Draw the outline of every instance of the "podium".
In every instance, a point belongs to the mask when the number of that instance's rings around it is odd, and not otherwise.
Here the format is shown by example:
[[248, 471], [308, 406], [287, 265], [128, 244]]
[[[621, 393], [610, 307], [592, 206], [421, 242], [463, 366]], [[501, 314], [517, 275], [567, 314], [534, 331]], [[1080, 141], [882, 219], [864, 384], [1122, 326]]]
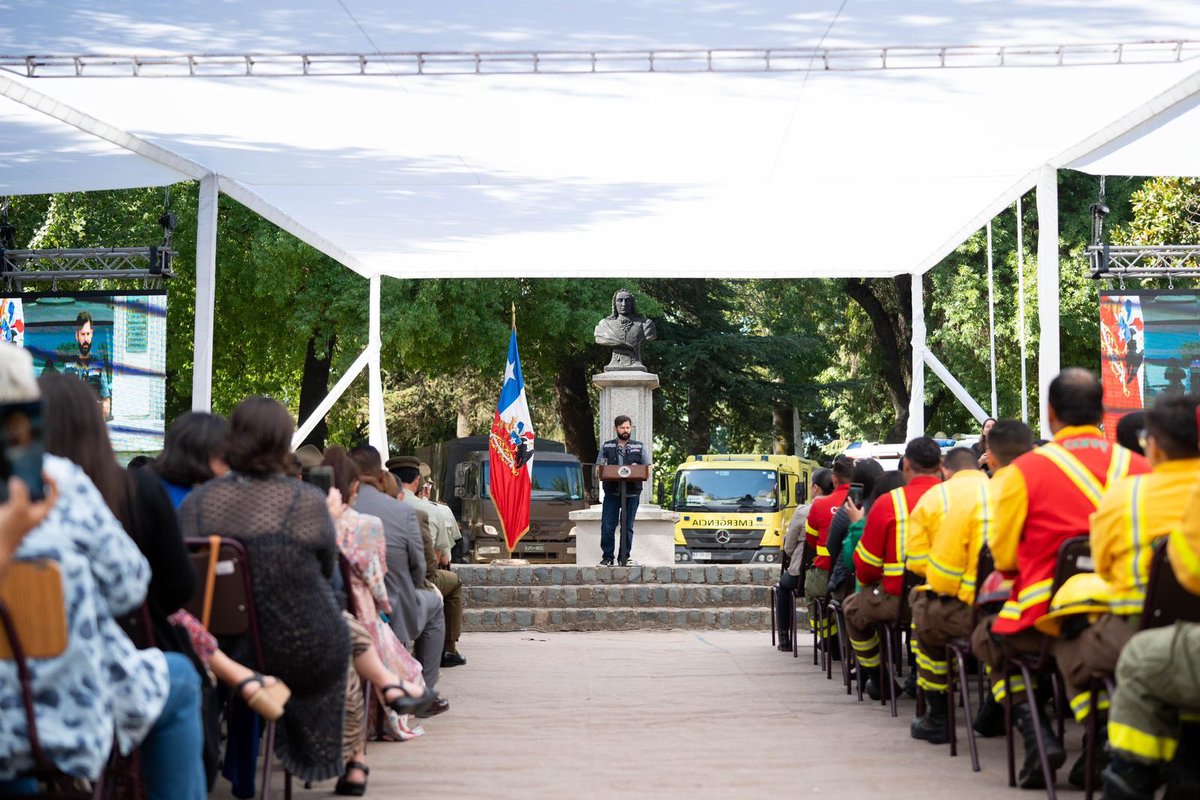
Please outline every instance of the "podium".
[[[603, 482], [644, 482], [649, 480], [650, 464], [626, 464], [624, 465], [599, 465], [599, 479]], [[622, 491], [626, 487], [622, 486]]]
[[616, 548], [617, 554], [630, 554], [632, 533], [630, 529], [633, 520], [628, 520], [627, 496], [627, 485], [632, 482], [644, 482], [649, 480], [650, 474], [650, 464], [599, 464], [598, 469], [599, 478], [602, 482], [607, 481], [617, 482], [620, 488], [619, 513], [618, 524], [620, 535]]

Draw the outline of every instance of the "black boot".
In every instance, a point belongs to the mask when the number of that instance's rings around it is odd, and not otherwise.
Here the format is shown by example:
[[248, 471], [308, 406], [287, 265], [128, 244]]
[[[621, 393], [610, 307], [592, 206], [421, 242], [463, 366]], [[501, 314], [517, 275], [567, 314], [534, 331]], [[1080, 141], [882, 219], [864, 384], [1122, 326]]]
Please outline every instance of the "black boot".
[[1175, 757], [1165, 770], [1167, 777], [1166, 790], [1163, 800], [1186, 800], [1200, 797], [1200, 724], [1185, 723], [1182, 728], [1178, 750]]
[[926, 691], [925, 695], [926, 711], [924, 716], [913, 720], [910, 726], [911, 734], [913, 738], [927, 741], [932, 744], [943, 744], [949, 741], [948, 699], [946, 693]]
[[1022, 788], [1034, 789], [1046, 788], [1038, 752], [1036, 735], [1034, 728], [1036, 713], [1052, 774], [1065, 763], [1066, 755], [1062, 745], [1052, 731], [1049, 723], [1039, 709], [1027, 702], [1012, 706], [1013, 721], [1023, 738], [1025, 753], [1025, 759], [1018, 776], [1018, 785]]
[[[1102, 717], [1097, 720], [1097, 741], [1095, 751], [1093, 755], [1093, 768], [1092, 787], [1100, 787], [1101, 773], [1108, 763], [1109, 758], [1106, 752], [1107, 736], [1107, 720]], [[1087, 752], [1088, 748], [1088, 735], [1085, 730], [1083, 737], [1083, 751], [1070, 770], [1068, 781], [1071, 785], [1080, 788], [1085, 788]]]
[[911, 699], [915, 699], [917, 696], [917, 681], [915, 667], [913, 667], [909, 672], [906, 678], [903, 688], [903, 694], [907, 696]]
[[778, 651], [791, 652], [793, 649], [791, 638], [791, 629], [780, 632], [779, 638]]
[[1152, 767], [1123, 761], [1119, 758], [1113, 758], [1102, 774], [1104, 800], [1153, 800], [1159, 771]]
[[984, 700], [973, 722], [973, 728], [978, 735], [985, 738], [991, 738], [1005, 734], [1004, 725], [1004, 707], [1002, 703], [997, 702], [989, 691], [985, 690]]

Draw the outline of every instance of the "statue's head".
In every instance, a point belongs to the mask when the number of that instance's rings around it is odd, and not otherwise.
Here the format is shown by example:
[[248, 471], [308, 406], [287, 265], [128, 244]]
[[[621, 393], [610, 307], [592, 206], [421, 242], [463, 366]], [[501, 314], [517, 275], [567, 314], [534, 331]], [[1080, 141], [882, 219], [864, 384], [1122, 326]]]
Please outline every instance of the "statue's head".
[[623, 289], [615, 293], [612, 302], [612, 314], [611, 318], [616, 318], [619, 316], [630, 316], [636, 313], [636, 302], [632, 294]]

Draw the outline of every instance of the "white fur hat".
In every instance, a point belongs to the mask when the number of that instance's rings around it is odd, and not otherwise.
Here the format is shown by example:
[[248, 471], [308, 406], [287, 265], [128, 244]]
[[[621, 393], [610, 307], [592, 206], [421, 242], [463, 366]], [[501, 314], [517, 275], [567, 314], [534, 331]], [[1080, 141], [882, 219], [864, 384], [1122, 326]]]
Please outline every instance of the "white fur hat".
[[32, 356], [26, 349], [7, 343], [0, 343], [0, 403], [16, 403], [36, 401], [41, 397], [34, 372]]

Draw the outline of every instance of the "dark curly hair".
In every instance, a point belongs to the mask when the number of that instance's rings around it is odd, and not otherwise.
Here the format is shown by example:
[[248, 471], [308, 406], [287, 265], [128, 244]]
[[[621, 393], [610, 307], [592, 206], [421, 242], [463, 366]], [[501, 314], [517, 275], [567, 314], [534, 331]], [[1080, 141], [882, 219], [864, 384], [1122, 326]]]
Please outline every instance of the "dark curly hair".
[[243, 474], [259, 477], [276, 474], [288, 474], [291, 451], [291, 438], [294, 432], [294, 422], [289, 411], [275, 399], [262, 396], [254, 396], [242, 401], [234, 410], [229, 419], [230, 426], [226, 441], [227, 462], [232, 469]]

